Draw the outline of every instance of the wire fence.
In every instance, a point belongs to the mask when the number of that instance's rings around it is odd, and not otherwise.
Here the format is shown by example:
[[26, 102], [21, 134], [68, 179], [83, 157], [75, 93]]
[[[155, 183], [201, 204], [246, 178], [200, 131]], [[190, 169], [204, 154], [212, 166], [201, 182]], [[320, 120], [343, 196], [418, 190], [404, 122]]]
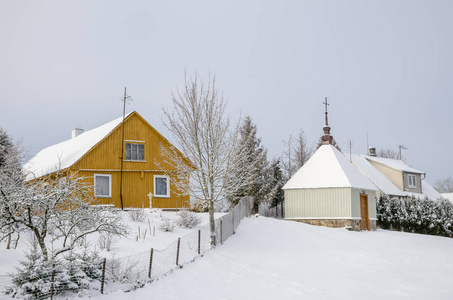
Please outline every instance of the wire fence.
[[[71, 282], [66, 283], [60, 279], [59, 272], [62, 267], [53, 265], [52, 268], [41, 274], [34, 283], [26, 287], [28, 292], [27, 299], [64, 299], [74, 297], [87, 297], [114, 292], [119, 290], [128, 291], [139, 288], [179, 268], [186, 264], [191, 262], [211, 248], [210, 229], [209, 224], [189, 234], [179, 238], [162, 250], [152, 249], [148, 251], [129, 255], [127, 257], [104, 259], [100, 265], [91, 266], [92, 272], [99, 272], [95, 279], [88, 283], [82, 281], [78, 286], [85, 284], [90, 288], [81, 289], [76, 293], [60, 292], [66, 290], [71, 291]], [[253, 197], [245, 197], [228, 213], [215, 221], [215, 228], [217, 245], [222, 244], [236, 231], [242, 219], [252, 213]], [[10, 275], [1, 275], [0, 280], [0, 286], [3, 291], [12, 284]], [[14, 294], [5, 295], [1, 292], [0, 299], [10, 299]], [[15, 295], [16, 298], [25, 297], [21, 295]], [[78, 270], [74, 270], [74, 277]], [[65, 270], [66, 274], [72, 272]]]

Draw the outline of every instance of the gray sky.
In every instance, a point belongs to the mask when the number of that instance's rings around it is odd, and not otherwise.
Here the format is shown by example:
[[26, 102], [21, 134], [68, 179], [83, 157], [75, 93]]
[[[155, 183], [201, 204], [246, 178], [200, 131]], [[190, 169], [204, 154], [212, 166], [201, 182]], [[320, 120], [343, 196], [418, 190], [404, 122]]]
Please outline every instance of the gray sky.
[[399, 143], [409, 148], [403, 152], [409, 165], [426, 172], [428, 183], [453, 175], [452, 140], [453, 52], [453, 1], [262, 1], [64, 1], [4, 1], [0, 3], [0, 86], [1, 90], [0, 125], [35, 154], [43, 148], [70, 138], [70, 130], [76, 127], [91, 129], [121, 116], [124, 86], [134, 100], [126, 110], [136, 110], [171, 141], [172, 137], [162, 125], [162, 107], [170, 107], [170, 92], [182, 84], [185, 70], [190, 74], [196, 71], [205, 78], [210, 72], [215, 74], [228, 100], [228, 108], [232, 116], [249, 114], [258, 127], [258, 134], [271, 157], [280, 155], [283, 150], [282, 140], [304, 129], [311, 145], [321, 136], [324, 119], [323, 97], [329, 98], [329, 121], [334, 137], [345, 152], [349, 151], [348, 140], [352, 139], [352, 152], [366, 154], [368, 137], [370, 147], [396, 149]]

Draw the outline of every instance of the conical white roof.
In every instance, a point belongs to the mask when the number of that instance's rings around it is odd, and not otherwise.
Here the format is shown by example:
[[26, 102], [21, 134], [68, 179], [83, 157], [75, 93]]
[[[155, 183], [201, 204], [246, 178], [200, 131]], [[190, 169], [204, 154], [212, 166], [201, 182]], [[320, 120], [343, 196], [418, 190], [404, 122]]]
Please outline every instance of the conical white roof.
[[328, 188], [334, 188], [349, 187], [372, 190], [377, 190], [374, 184], [366, 177], [340, 152], [333, 145], [322, 145], [313, 155], [283, 187], [284, 190], [293, 189]]

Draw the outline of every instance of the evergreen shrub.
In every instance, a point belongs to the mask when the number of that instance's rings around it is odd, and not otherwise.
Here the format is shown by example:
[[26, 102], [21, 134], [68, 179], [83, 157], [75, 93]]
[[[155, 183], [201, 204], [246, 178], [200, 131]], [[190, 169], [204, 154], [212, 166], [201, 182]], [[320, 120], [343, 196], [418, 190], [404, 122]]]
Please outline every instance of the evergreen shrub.
[[378, 204], [377, 211], [378, 225], [384, 229], [390, 229], [408, 232], [453, 237], [453, 204], [447, 200], [443, 199], [436, 200], [420, 199], [416, 198], [406, 199], [390, 198], [387, 196], [382, 196]]

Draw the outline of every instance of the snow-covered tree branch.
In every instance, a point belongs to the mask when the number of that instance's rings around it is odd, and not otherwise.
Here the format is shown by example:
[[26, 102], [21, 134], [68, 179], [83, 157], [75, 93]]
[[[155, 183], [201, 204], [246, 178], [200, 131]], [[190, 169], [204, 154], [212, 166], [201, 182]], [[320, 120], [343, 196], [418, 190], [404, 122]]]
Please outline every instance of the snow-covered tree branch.
[[[4, 137], [0, 156], [0, 239], [5, 239], [14, 232], [29, 231], [34, 235], [45, 260], [53, 259], [62, 253], [72, 250], [80, 239], [89, 234], [96, 232], [108, 232], [120, 235], [126, 234], [126, 227], [122, 224], [119, 216], [115, 212], [104, 209], [97, 209], [92, 206], [96, 202], [89, 196], [92, 188], [84, 179], [76, 174], [72, 174], [68, 171], [59, 171], [52, 174], [25, 182], [25, 177], [18, 163], [18, 153], [12, 145], [4, 142], [10, 138], [1, 130], [0, 135]], [[53, 239], [62, 241], [61, 247], [50, 253], [45, 239], [49, 236], [50, 228], [53, 228], [52, 233]]]
[[[172, 94], [173, 110], [163, 109], [166, 117], [165, 125], [174, 136], [185, 158], [174, 148], [167, 149], [161, 145], [162, 154], [165, 158], [163, 163], [174, 168], [172, 175], [174, 186], [188, 194], [194, 199], [200, 199], [209, 203], [211, 235], [211, 243], [215, 246], [214, 204], [223, 206], [228, 195], [250, 183], [252, 169], [247, 163], [246, 149], [239, 142], [240, 134], [238, 128], [240, 120], [233, 124], [226, 115], [226, 102], [216, 84], [215, 76], [210, 77], [206, 82], [202, 82], [196, 73], [192, 78], [185, 77], [185, 84], [182, 90], [178, 89]], [[244, 170], [240, 176], [229, 176], [236, 173], [238, 169]]]

